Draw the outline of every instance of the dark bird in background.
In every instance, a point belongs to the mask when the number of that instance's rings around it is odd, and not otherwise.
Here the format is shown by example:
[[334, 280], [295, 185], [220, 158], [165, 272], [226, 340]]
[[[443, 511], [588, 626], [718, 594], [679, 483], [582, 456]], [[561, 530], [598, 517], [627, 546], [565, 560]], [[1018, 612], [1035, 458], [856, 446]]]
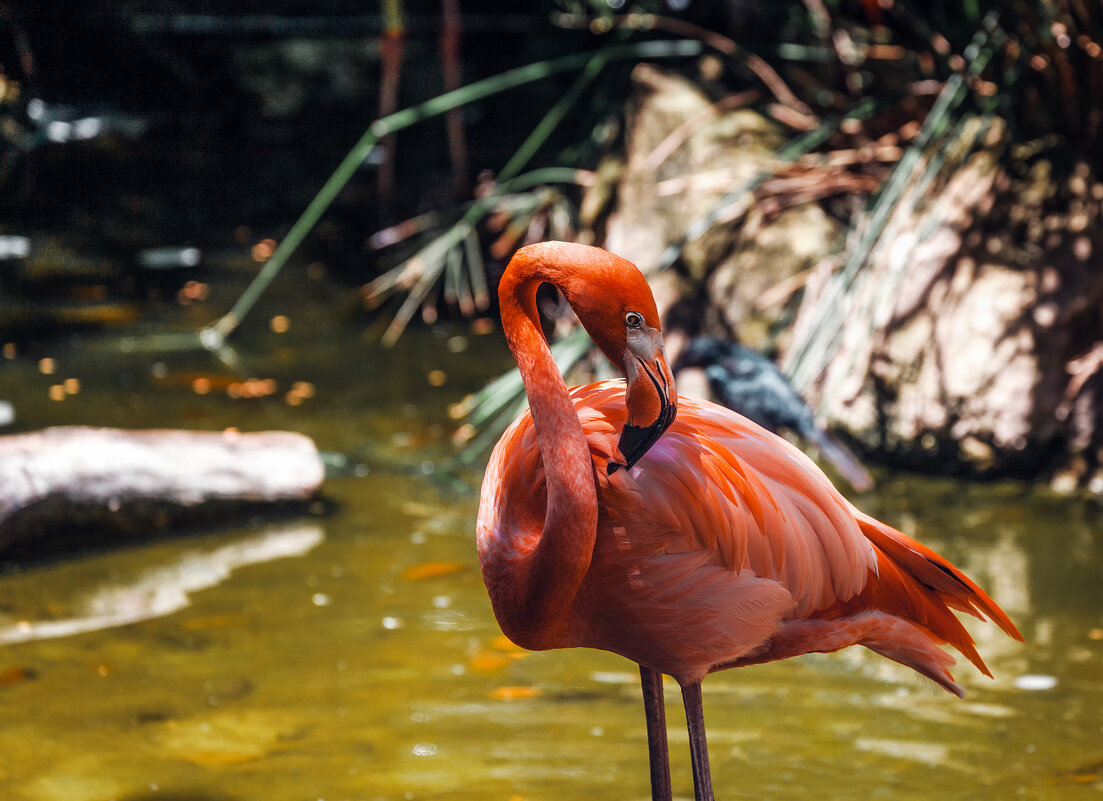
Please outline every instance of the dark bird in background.
[[813, 411], [797, 393], [774, 363], [756, 351], [735, 343], [712, 337], [701, 337], [690, 340], [677, 358], [673, 367], [675, 373], [685, 368], [695, 367], [704, 368], [714, 400], [775, 433], [782, 429], [791, 430], [816, 448], [856, 490], [865, 491], [874, 486], [871, 477], [847, 447], [815, 423]]

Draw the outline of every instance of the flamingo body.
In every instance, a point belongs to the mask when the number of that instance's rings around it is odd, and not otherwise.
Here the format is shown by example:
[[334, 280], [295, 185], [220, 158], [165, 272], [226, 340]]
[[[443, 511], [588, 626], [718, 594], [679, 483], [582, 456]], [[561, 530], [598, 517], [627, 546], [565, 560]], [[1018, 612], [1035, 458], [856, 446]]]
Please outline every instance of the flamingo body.
[[[605, 474], [626, 414], [623, 379], [574, 388], [569, 392], [587, 443], [599, 486], [599, 514], [593, 557], [573, 603], [562, 609], [554, 640], [528, 643], [525, 631], [509, 631], [509, 610], [498, 615], [507, 634], [520, 645], [539, 648], [588, 647], [612, 651], [684, 683], [701, 680], [711, 670], [863, 644], [914, 669], [961, 695], [948, 670], [954, 659], [937, 645], [950, 642], [987, 674], [971, 638], [948, 607], [991, 617], [1009, 633], [1015, 628], [991, 599], [945, 560], [909, 538], [855, 509], [801, 450], [740, 415], [707, 401], [678, 396], [678, 418], [632, 470]], [[478, 549], [491, 599], [503, 598], [515, 564], [536, 548], [547, 500], [546, 479], [531, 413], [525, 412], [503, 436], [493, 454], [484, 480], [478, 526]]]
[[[518, 250], [503, 274], [498, 290], [504, 333], [517, 361], [531, 408], [508, 429], [494, 450], [483, 483], [477, 529], [479, 560], [494, 612], [505, 635], [531, 650], [583, 646], [613, 651], [639, 663], [648, 735], [653, 801], [671, 799], [661, 673], [679, 680], [686, 708], [696, 801], [713, 801], [702, 707], [701, 681], [708, 672], [860, 644], [913, 668], [960, 696], [948, 668], [955, 660], [938, 646], [949, 643], [987, 674], [972, 640], [952, 610], [990, 618], [1012, 637], [1021, 639], [1013, 624], [987, 595], [941, 556], [854, 508], [801, 451], [737, 413], [711, 403], [678, 396], [664, 349], [657, 309], [647, 281], [632, 263], [596, 248], [565, 243], [543, 243]], [[626, 377], [567, 390], [542, 332], [535, 295], [543, 282], [560, 289], [597, 345]]]

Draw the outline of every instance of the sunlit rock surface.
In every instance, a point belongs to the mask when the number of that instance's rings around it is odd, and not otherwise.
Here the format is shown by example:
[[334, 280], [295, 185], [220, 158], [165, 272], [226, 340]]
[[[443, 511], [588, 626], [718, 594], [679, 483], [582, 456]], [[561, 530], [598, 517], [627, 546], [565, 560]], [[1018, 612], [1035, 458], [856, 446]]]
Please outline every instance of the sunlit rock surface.
[[676, 268], [656, 275], [656, 268], [668, 247], [684, 240], [695, 224], [706, 218], [729, 192], [754, 180], [773, 165], [775, 151], [786, 141], [779, 125], [749, 108], [726, 108], [697, 84], [675, 73], [642, 64], [633, 71], [634, 94], [627, 114], [624, 154], [608, 216], [602, 223], [604, 235], [602, 246], [636, 263], [651, 279], [660, 309], [665, 312], [682, 301], [698, 310], [704, 303], [706, 324], [712, 333], [738, 333], [743, 341], [760, 346], [783, 309], [776, 306], [764, 308], [757, 303], [765, 290], [815, 264], [840, 228], [814, 203], [799, 203], [769, 216], [755, 207], [751, 192], [705, 235], [685, 243]]
[[[677, 355], [683, 332], [727, 335], [784, 359], [806, 326], [819, 343], [838, 335], [811, 383], [799, 386], [829, 425], [845, 430], [882, 461], [921, 469], [1051, 477], [1058, 490], [1083, 485], [1103, 493], [1103, 276], [1096, 267], [1103, 244], [1103, 183], [1085, 162], [1062, 170], [1044, 158], [1000, 151], [1004, 126], [999, 120], [962, 130], [958, 145], [975, 149], [960, 168], [941, 170], [928, 181], [912, 175], [844, 302], [826, 300], [835, 316], [822, 330], [810, 325], [828, 284], [871, 224], [867, 219], [846, 237], [845, 201], [825, 202], [833, 193], [857, 203], [884, 187], [875, 177], [887, 175], [906, 149], [892, 145], [818, 153], [820, 160], [785, 165], [776, 184], [764, 183], [724, 209], [703, 236], [692, 233], [723, 199], [761, 175], [777, 174], [776, 150], [793, 134], [766, 117], [711, 94], [708, 79], [692, 80], [641, 64], [633, 71], [633, 95], [628, 104], [623, 150], [608, 159], [590, 196], [593, 227], [596, 242], [638, 264], [649, 276], [670, 332], [668, 350]], [[884, 171], [847, 172], [833, 163], [856, 155], [885, 163]], [[673, 248], [684, 244], [671, 269], [656, 272]]]
[[[1035, 475], [1064, 465], [1076, 473], [1071, 482], [1099, 482], [1102, 413], [1096, 389], [1103, 361], [1097, 356], [1103, 281], [1092, 255], [1103, 247], [1103, 235], [1098, 231], [1099, 205], [1054, 196], [1039, 209], [1027, 205], [1038, 188], [1030, 177], [1012, 181], [988, 153], [980, 153], [950, 179], [946, 187], [873, 257], [868, 296], [896, 268], [906, 269], [893, 297], [882, 299], [880, 314], [849, 313], [844, 319], [840, 348], [814, 392], [823, 414], [896, 462], [923, 467], [959, 463], [976, 472]], [[816, 302], [808, 296], [802, 314]], [[1068, 215], [1076, 207], [1083, 220]]]

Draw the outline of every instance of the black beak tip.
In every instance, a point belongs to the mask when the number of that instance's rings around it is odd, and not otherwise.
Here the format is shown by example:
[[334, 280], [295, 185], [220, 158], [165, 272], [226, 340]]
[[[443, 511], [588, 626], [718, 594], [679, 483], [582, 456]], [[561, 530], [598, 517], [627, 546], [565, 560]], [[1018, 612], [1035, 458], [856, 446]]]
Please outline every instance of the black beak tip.
[[666, 428], [658, 424], [647, 427], [640, 427], [626, 424], [622, 430], [618, 448], [625, 461], [623, 464], [614, 462], [610, 463], [610, 473], [618, 467], [630, 468], [642, 458]]

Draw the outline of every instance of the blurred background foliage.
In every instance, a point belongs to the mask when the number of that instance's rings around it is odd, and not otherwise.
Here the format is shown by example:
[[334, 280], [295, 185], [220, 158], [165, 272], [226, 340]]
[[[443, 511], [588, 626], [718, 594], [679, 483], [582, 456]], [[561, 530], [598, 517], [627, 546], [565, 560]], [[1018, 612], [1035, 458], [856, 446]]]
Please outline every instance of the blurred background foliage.
[[[795, 384], [869, 453], [896, 463], [1037, 475], [1103, 488], [1099, 282], [1091, 276], [1098, 240], [1103, 99], [1103, 9], [1088, 0], [949, 0], [927, 3], [892, 0], [728, 0], [481, 2], [286, 2], [8, 0], [0, 4], [0, 197], [8, 252], [0, 261], [0, 324], [13, 336], [39, 336], [61, 325], [130, 325], [161, 303], [186, 300], [197, 308], [186, 320], [216, 348], [232, 334], [285, 262], [346, 284], [352, 313], [388, 344], [412, 321], [492, 316], [495, 279], [516, 247], [544, 238], [578, 239], [625, 251], [656, 281], [673, 330], [738, 336], [779, 359]], [[995, 342], [1027, 324], [1034, 361], [1023, 381], [1032, 399], [1017, 428], [998, 430], [1006, 411], [989, 397], [973, 427], [964, 391], [949, 392], [951, 368], [937, 374], [933, 394], [911, 401], [877, 360], [920, 375], [943, 352], [905, 358], [894, 352], [893, 332], [909, 326], [893, 307], [914, 278], [922, 244], [954, 225], [963, 230], [932, 280], [915, 291], [930, 308], [940, 283], [959, 285], [966, 251], [979, 248], [1029, 278]], [[758, 271], [748, 253], [789, 210], [813, 208], [821, 225], [817, 259]], [[214, 266], [217, 252], [235, 252], [265, 267], [233, 306], [206, 304], [191, 269]], [[516, 412], [519, 385], [507, 378], [456, 408], [475, 417], [457, 441]], [[671, 112], [641, 166], [632, 160], [655, 97], [680, 97], [697, 110]], [[718, 120], [739, 122], [725, 149], [704, 151], [713, 163], [678, 162], [700, 132]], [[578, 337], [560, 346], [565, 364], [584, 360], [587, 349]], [[895, 427], [908, 403], [942, 411]], [[660, 195], [638, 194], [640, 170], [651, 170]], [[736, 152], [755, 155], [750, 169], [724, 172]], [[560, 335], [571, 328], [564, 309], [547, 299]], [[661, 223], [669, 229], [654, 248], [638, 245]], [[773, 230], [795, 242], [808, 221]], [[856, 338], [873, 342], [870, 353], [846, 346]], [[1052, 321], [1034, 312], [1055, 304]]]

